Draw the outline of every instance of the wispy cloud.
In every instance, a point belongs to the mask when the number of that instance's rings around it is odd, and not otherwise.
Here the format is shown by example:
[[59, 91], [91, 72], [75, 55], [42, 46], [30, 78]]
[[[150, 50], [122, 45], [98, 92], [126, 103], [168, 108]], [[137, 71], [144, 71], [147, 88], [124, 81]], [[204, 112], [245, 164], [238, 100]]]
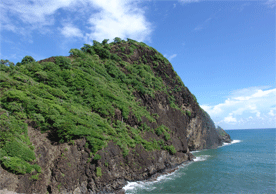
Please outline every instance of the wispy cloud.
[[214, 17], [210, 17], [208, 18], [202, 23], [198, 25], [194, 28], [194, 31], [200, 31], [207, 27], [213, 18]]
[[[32, 33], [32, 31], [37, 30], [42, 33], [49, 32], [55, 30], [65, 37], [78, 37], [90, 42], [94, 39], [100, 41], [106, 38], [112, 39], [115, 37], [119, 37], [124, 39], [128, 37], [140, 41], [149, 40], [152, 29], [151, 23], [146, 20], [145, 13], [137, 0], [54, 0], [38, 0], [34, 1], [22, 0], [11, 0], [0, 4], [1, 14], [1, 23], [2, 29], [16, 33], [25, 32]], [[72, 22], [69, 24], [61, 24], [59, 23], [65, 20]], [[79, 23], [82, 23], [83, 28], [80, 28]], [[80, 20], [76, 20], [75, 18], [80, 18]]]
[[32, 24], [49, 25], [53, 24], [53, 18], [51, 18], [56, 11], [61, 8], [68, 8], [68, 7], [73, 5], [74, 1], [72, 0], [38, 0], [34, 1], [20, 0], [11, 0], [3, 3], [1, 7], [2, 7], [3, 14], [5, 18], [7, 17], [12, 18], [10, 17], [15, 17], [22, 22], [28, 24]]
[[245, 3], [241, 5], [236, 9], [240, 12], [241, 12], [247, 7], [251, 5], [251, 4], [247, 2], [248, 3]]
[[268, 0], [264, 3], [271, 8], [272, 8], [276, 7], [276, 1], [274, 0]]
[[220, 11], [221, 13], [221, 9], [218, 10], [218, 11], [212, 14], [203, 22], [197, 25], [194, 29], [194, 31], [200, 31], [208, 27], [213, 20], [217, 19], [217, 16]]
[[202, 0], [179, 0], [179, 2], [185, 4], [189, 3], [193, 3], [201, 1]]
[[266, 125], [273, 126], [273, 124], [276, 128], [276, 122], [275, 124], [276, 118], [276, 88], [271, 89], [267, 89], [267, 87], [250, 87], [252, 88], [247, 88], [239, 90], [233, 91], [231, 95], [222, 103], [213, 106], [207, 105], [201, 105], [202, 108], [207, 111], [214, 120], [216, 124], [229, 127], [233, 127], [246, 126], [246, 125], [250, 126], [258, 121], [260, 125], [261, 123], [260, 121], [266, 120], [267, 121]]
[[171, 55], [167, 56], [169, 55], [163, 55], [170, 61], [177, 56], [177, 54], [173, 54]]

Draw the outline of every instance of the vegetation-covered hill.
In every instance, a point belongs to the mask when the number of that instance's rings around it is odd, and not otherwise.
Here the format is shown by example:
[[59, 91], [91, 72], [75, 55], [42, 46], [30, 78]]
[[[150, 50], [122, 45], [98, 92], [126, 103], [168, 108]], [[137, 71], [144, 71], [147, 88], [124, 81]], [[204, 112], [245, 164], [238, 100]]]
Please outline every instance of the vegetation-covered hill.
[[[221, 140], [214, 130], [214, 125], [207, 114], [199, 108], [195, 98], [184, 85], [167, 59], [153, 48], [130, 39], [125, 41], [115, 37], [114, 42], [108, 44], [108, 39], [101, 43], [94, 41], [93, 46], [86, 44], [80, 49], [70, 49], [70, 57], [57, 56], [40, 61], [36, 61], [30, 56], [24, 57], [21, 62], [14, 65], [8, 61], [1, 60], [0, 88], [0, 160], [2, 167], [7, 171], [25, 177], [24, 184], [43, 184], [38, 188], [13, 187], [13, 190], [20, 192], [46, 192], [46, 185], [49, 193], [62, 189], [69, 191], [79, 186], [83, 182], [65, 184], [65, 173], [59, 178], [54, 178], [53, 169], [58, 166], [56, 160], [48, 163], [44, 161], [50, 148], [46, 147], [44, 153], [36, 140], [45, 141], [35, 135], [31, 137], [30, 134], [39, 134], [32, 131], [39, 131], [46, 136], [45, 142], [49, 141], [51, 146], [61, 146], [65, 145], [78, 146], [78, 150], [85, 150], [85, 161], [90, 168], [90, 179], [87, 174], [86, 187], [86, 192], [103, 190], [111, 179], [117, 181], [118, 177], [110, 178], [103, 174], [113, 170], [108, 166], [113, 157], [104, 155], [108, 149], [118, 149], [114, 157], [120, 156], [119, 162], [131, 169], [132, 174], [144, 172], [142, 168], [149, 166], [148, 162], [137, 162], [141, 168], [133, 167], [128, 163], [135, 160], [134, 154], [145, 153], [156, 153], [158, 158], [163, 153], [167, 153], [169, 157], [182, 158], [178, 153], [189, 153], [189, 149], [199, 149], [211, 147], [221, 144]], [[47, 169], [51, 169], [50, 182], [44, 181]], [[88, 186], [91, 178], [95, 184], [95, 187]], [[121, 187], [115, 186], [106, 190], [112, 191]], [[126, 180], [135, 178], [126, 178], [123, 174], [120, 178]], [[159, 170], [157, 169], [147, 175], [153, 174]], [[66, 150], [74, 150], [68, 146]], [[204, 131], [199, 135], [198, 130]], [[60, 155], [59, 160], [65, 159]], [[139, 178], [146, 178], [146, 175]], [[7, 187], [8, 183], [2, 187]]]

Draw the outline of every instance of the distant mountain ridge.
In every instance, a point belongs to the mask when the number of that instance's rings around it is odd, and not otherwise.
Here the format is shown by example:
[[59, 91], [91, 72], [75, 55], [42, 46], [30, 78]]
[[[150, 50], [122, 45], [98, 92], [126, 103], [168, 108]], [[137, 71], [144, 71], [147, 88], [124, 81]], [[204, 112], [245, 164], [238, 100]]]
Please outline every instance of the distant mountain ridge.
[[168, 60], [159, 52], [145, 44], [130, 39], [126, 41], [116, 37], [112, 43], [108, 43], [107, 38], [101, 42], [93, 41], [93, 46], [86, 44], [80, 49], [71, 49], [68, 57], [59, 56], [53, 57], [36, 62], [31, 56], [24, 57], [20, 63], [7, 65], [7, 61], [1, 65], [0, 116], [0, 172], [0, 190], [6, 189], [20, 193], [91, 193], [120, 191], [127, 181], [144, 180], [159, 172], [195, 158], [189, 151], [211, 148], [215, 148], [225, 142], [231, 142], [230, 136], [220, 128], [216, 129], [214, 124], [210, 117], [198, 104], [196, 98], [183, 83]]

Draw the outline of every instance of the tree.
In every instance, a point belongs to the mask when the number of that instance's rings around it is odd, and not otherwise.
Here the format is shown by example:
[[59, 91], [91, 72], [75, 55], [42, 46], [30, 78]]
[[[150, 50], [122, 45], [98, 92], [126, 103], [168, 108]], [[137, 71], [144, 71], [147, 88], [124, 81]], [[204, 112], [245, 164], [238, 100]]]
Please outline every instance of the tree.
[[128, 42], [133, 44], [138, 42], [129, 38], [127, 38], [127, 40]]
[[10, 66], [14, 66], [14, 63], [9, 61], [9, 60], [6, 59], [6, 60], [1, 59], [0, 63], [1, 65]]
[[26, 56], [22, 59], [21, 64], [23, 65], [29, 63], [34, 62], [36, 61], [32, 58], [34, 57], [29, 56]]
[[102, 42], [103, 45], [106, 45], [108, 43], [109, 39], [104, 39]]
[[121, 38], [117, 37], [114, 38], [114, 43], [118, 43], [122, 42]]
[[101, 43], [95, 40], [93, 40], [93, 46], [101, 46]]
[[84, 46], [80, 49], [84, 52], [92, 54], [91, 55], [95, 54], [95, 52], [93, 46], [92, 46], [88, 44], [84, 44]]

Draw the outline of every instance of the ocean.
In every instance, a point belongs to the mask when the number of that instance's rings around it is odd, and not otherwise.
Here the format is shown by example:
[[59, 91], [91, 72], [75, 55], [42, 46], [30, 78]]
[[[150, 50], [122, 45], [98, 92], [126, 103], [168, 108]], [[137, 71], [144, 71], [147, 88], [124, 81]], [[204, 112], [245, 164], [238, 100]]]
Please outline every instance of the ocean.
[[182, 165], [174, 172], [170, 174], [160, 176], [154, 181], [147, 181], [129, 182], [124, 188], [127, 193], [201, 193], [272, 193], [276, 193], [275, 163], [276, 159], [275, 150], [275, 135], [276, 129], [248, 129], [244, 130], [227, 130], [226, 132], [230, 135], [234, 142], [226, 144], [216, 149], [212, 149], [193, 152], [196, 157], [195, 161]]

